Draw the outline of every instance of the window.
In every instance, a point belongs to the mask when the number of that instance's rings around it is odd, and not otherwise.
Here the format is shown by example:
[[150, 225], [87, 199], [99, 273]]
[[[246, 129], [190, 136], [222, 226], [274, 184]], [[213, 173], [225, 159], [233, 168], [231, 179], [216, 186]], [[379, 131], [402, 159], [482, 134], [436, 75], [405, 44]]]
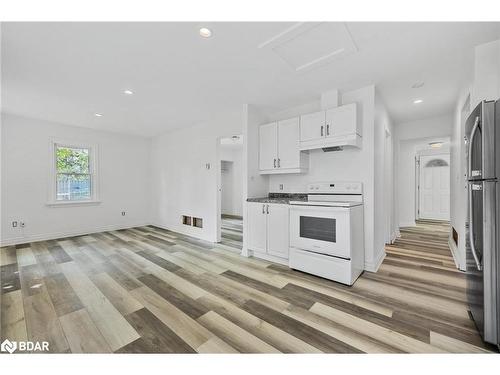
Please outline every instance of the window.
[[96, 182], [96, 158], [95, 147], [83, 145], [75, 145], [59, 142], [53, 142], [52, 152], [53, 164], [53, 176], [51, 179], [51, 198], [49, 203], [57, 204], [62, 203], [85, 203], [97, 201]]
[[448, 164], [445, 160], [441, 159], [433, 159], [429, 161], [428, 161], [425, 166], [426, 168], [433, 167], [437, 167], [448, 166]]

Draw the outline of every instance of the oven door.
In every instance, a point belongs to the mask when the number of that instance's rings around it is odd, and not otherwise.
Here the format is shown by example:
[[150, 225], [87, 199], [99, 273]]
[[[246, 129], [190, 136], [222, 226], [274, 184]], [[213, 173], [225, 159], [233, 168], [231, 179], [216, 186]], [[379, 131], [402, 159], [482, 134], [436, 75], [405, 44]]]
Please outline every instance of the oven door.
[[351, 255], [350, 247], [349, 208], [335, 207], [292, 206], [290, 210], [290, 246], [296, 248], [346, 259], [350, 259]]

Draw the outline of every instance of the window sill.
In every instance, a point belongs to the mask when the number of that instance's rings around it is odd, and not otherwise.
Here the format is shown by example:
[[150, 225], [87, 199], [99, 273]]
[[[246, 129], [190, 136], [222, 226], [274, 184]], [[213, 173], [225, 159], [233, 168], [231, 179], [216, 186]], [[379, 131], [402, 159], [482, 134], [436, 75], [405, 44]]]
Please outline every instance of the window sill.
[[86, 200], [84, 201], [55, 201], [47, 202], [46, 205], [50, 207], [63, 207], [72, 206], [70, 207], [77, 206], [85, 206], [98, 205], [102, 202], [98, 200]]

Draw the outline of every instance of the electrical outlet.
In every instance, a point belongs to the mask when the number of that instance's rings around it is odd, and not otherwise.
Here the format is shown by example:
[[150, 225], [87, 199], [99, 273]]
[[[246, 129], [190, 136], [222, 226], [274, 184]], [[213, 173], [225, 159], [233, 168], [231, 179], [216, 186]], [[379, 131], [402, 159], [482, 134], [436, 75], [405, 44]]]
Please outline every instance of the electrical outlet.
[[14, 228], [18, 227], [18, 222], [16, 221], [12, 221], [12, 227]]
[[279, 184], [279, 190], [283, 191], [282, 190], [284, 189], [284, 185], [283, 184]]
[[125, 216], [126, 214], [125, 210], [124, 212], [123, 210], [121, 213], [122, 216]]

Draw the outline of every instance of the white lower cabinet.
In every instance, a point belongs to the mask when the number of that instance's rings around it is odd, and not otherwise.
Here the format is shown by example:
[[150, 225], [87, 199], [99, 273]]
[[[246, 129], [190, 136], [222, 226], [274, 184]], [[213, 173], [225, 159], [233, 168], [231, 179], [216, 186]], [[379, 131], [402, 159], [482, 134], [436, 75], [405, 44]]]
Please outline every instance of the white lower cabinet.
[[247, 224], [248, 236], [248, 249], [254, 251], [254, 256], [259, 256], [259, 254], [267, 255], [284, 259], [288, 259], [289, 247], [289, 207], [285, 204], [278, 204], [264, 203], [248, 202], [247, 214], [248, 226]]
[[265, 253], [267, 248], [267, 224], [266, 205], [262, 203], [247, 203], [248, 206], [247, 211], [247, 217], [248, 223], [247, 227], [248, 231], [248, 248], [257, 251]]

